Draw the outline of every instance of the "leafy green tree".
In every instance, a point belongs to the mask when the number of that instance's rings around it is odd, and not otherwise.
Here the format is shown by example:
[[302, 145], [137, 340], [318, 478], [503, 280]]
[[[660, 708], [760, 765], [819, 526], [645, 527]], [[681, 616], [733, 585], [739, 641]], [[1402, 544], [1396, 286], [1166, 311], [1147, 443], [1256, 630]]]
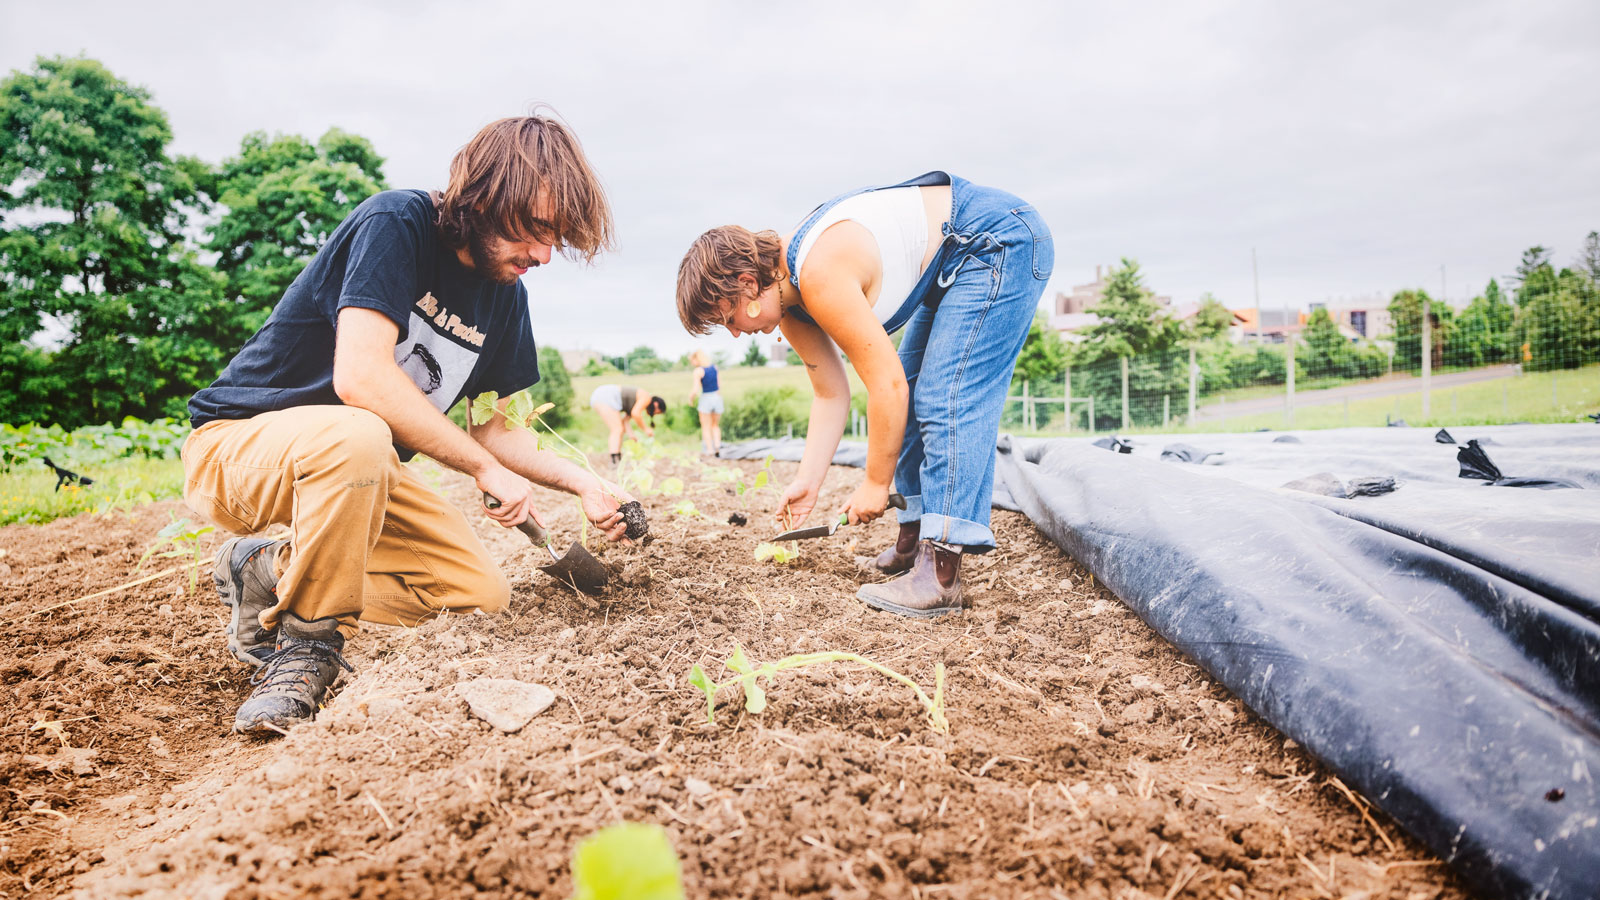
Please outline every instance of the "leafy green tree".
[[1500, 289], [1497, 281], [1491, 279], [1484, 293], [1474, 298], [1456, 319], [1444, 357], [1447, 365], [1476, 366], [1507, 361], [1512, 358], [1512, 333], [1515, 311]]
[[752, 338], [751, 344], [742, 361], [741, 365], [748, 367], [763, 366], [767, 363], [767, 359], [761, 348], [757, 339]]
[[605, 376], [618, 373], [617, 369], [601, 358], [593, 358], [588, 360], [580, 370], [579, 374], [586, 377]]
[[[199, 188], [207, 169], [194, 159], [168, 157], [171, 129], [145, 89], [125, 83], [96, 61], [79, 57], [38, 58], [32, 71], [14, 72], [0, 83], [0, 286], [0, 345], [32, 375], [7, 377], [13, 408], [0, 409], [0, 416], [14, 421], [39, 402], [27, 395], [28, 385], [68, 385], [69, 404], [54, 398], [51, 416], [66, 427], [133, 416], [149, 418], [181, 410], [183, 398], [218, 369], [218, 354], [196, 330], [220, 303], [220, 280], [199, 264], [182, 239], [186, 210], [204, 211], [207, 203]], [[46, 358], [20, 347], [39, 333], [47, 316], [66, 335]]]
[[1443, 352], [1453, 312], [1446, 302], [1432, 299], [1424, 290], [1408, 289], [1396, 293], [1388, 306], [1393, 323], [1394, 368], [1406, 370], [1421, 370], [1421, 344], [1422, 312], [1425, 304], [1431, 315], [1430, 323], [1432, 352], [1431, 364], [1435, 369], [1443, 365]]
[[673, 367], [672, 362], [661, 358], [653, 348], [646, 345], [640, 345], [629, 352], [624, 358], [623, 370], [632, 375], [645, 374], [663, 371], [670, 371]]
[[1199, 309], [1188, 325], [1189, 339], [1196, 341], [1206, 341], [1225, 336], [1233, 323], [1233, 314], [1219, 301], [1208, 292], [1201, 296]]
[[1154, 299], [1154, 294], [1145, 285], [1137, 261], [1124, 258], [1120, 267], [1112, 270], [1107, 279], [1103, 297], [1091, 310], [1100, 320], [1085, 331], [1086, 339], [1082, 346], [1094, 357], [1144, 355], [1168, 350], [1177, 344], [1180, 334], [1179, 326]]
[[[1048, 314], [1041, 310], [1036, 313], [1015, 367], [1013, 382], [1026, 378], [1037, 385], [1047, 382], [1060, 382], [1067, 360], [1067, 348], [1056, 329], [1049, 325]], [[1034, 388], [1039, 392], [1043, 388]]]
[[1154, 299], [1153, 293], [1146, 287], [1137, 262], [1126, 258], [1108, 275], [1104, 295], [1092, 310], [1100, 320], [1084, 332], [1086, 339], [1068, 352], [1073, 368], [1073, 395], [1096, 397], [1096, 415], [1100, 425], [1117, 425], [1122, 418], [1120, 357], [1129, 357], [1130, 418], [1137, 424], [1158, 424], [1163, 394], [1181, 398], [1187, 391], [1187, 351], [1178, 348], [1185, 330]]
[[575, 391], [559, 350], [546, 345], [538, 350], [540, 380], [528, 390], [537, 406], [548, 402], [554, 404], [553, 408], [541, 415], [544, 421], [556, 428], [563, 428], [572, 422]]
[[212, 322], [208, 337], [230, 355], [261, 325], [273, 306], [330, 235], [361, 201], [387, 187], [382, 172], [383, 161], [368, 140], [335, 128], [324, 134], [315, 145], [299, 135], [268, 136], [260, 131], [244, 136], [239, 154], [223, 162], [203, 186], [226, 210], [208, 230], [207, 248], [218, 254], [217, 268], [226, 278], [231, 308]]
[[1578, 259], [1575, 262], [1573, 268], [1587, 277], [1592, 283], [1600, 284], [1600, 231], [1590, 231], [1586, 237]]
[[1521, 261], [1516, 270], [1516, 280], [1519, 287], [1524, 284], [1532, 274], [1542, 267], [1548, 266], [1551, 253], [1548, 249], [1539, 244], [1524, 251]]
[[1575, 367], [1600, 359], [1600, 290], [1584, 275], [1568, 268], [1556, 273], [1547, 262], [1527, 274], [1518, 291], [1518, 305], [1515, 330], [1517, 343], [1525, 352], [1526, 369], [1539, 371]]
[[1343, 374], [1349, 354], [1350, 343], [1339, 330], [1338, 326], [1326, 308], [1319, 308], [1312, 311], [1300, 339], [1305, 343], [1304, 350], [1297, 354], [1297, 363], [1303, 365], [1306, 374], [1313, 378], [1334, 376]]

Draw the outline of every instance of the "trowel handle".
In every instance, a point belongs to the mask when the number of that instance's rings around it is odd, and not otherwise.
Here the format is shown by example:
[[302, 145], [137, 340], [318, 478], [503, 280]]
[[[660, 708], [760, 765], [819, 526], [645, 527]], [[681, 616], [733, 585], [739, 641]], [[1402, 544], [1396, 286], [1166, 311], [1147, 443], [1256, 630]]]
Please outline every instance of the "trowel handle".
[[[526, 535], [536, 544], [545, 545], [549, 543], [547, 531], [530, 516], [515, 527]], [[486, 509], [495, 509], [501, 506], [501, 501], [485, 491], [482, 498]]]
[[887, 506], [903, 510], [907, 509], [906, 500], [902, 494], [896, 492], [892, 492], [888, 495]]

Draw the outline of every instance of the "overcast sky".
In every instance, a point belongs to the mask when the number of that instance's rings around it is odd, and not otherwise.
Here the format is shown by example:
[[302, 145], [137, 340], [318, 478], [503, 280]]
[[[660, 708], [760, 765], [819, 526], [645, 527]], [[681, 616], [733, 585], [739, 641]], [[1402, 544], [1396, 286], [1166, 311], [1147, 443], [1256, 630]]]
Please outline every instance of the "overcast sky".
[[[546, 101], [575, 129], [613, 198], [621, 247], [591, 268], [561, 262], [526, 275], [540, 342], [619, 354], [643, 342], [675, 355], [697, 345], [678, 325], [672, 301], [677, 262], [695, 235], [727, 222], [788, 230], [817, 202], [850, 187], [897, 181], [936, 167], [1016, 193], [1040, 209], [1056, 235], [1056, 272], [1045, 297], [1092, 279], [1096, 265], [1137, 258], [1152, 288], [1187, 303], [1208, 290], [1231, 306], [1252, 306], [1251, 248], [1258, 253], [1264, 307], [1390, 294], [1409, 285], [1439, 291], [1442, 265], [1457, 303], [1513, 270], [1524, 247], [1543, 243], [1565, 265], [1600, 218], [1600, 2], [1480, 2], [877, 3], [707, 3], [277, 2], [273, 4], [0, 2], [0, 71], [30, 66], [37, 55], [86, 53], [150, 92], [172, 121], [174, 151], [221, 161], [253, 129], [316, 136], [335, 125], [373, 140], [394, 187], [442, 187], [450, 158], [484, 123]], [[740, 350], [724, 335], [701, 346]]]

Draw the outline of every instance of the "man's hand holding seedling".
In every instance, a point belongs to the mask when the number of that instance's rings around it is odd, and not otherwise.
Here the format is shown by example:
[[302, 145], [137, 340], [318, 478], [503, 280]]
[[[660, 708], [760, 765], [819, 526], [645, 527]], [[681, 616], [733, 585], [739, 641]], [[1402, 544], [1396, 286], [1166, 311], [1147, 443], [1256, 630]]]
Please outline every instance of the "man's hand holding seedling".
[[616, 483], [595, 477], [592, 484], [580, 490], [578, 495], [584, 514], [589, 521], [604, 533], [607, 540], [616, 541], [623, 539], [627, 525], [619, 508], [622, 503], [633, 501], [633, 497]]

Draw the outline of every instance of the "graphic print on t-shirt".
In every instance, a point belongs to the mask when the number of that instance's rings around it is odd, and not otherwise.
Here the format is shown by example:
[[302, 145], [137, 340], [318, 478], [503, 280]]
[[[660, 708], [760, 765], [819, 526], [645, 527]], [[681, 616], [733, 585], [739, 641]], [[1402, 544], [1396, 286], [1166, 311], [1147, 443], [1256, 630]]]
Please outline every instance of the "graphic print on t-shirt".
[[407, 336], [395, 346], [395, 361], [437, 409], [444, 413], [454, 403], [476, 365], [485, 335], [452, 314], [430, 293], [422, 297], [411, 312]]

